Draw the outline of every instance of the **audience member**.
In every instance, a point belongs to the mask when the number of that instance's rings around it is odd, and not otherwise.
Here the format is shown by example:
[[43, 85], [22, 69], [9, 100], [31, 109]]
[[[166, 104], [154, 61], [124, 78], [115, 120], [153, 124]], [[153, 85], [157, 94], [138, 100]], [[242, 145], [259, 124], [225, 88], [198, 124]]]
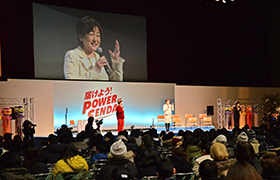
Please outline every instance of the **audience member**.
[[188, 173], [193, 171], [189, 162], [189, 154], [187, 148], [180, 146], [180, 147], [173, 149], [172, 155], [173, 156], [169, 157], [172, 162], [177, 173]]
[[157, 176], [158, 176], [160, 180], [176, 180], [172, 177], [176, 172], [176, 170], [173, 165], [169, 158], [162, 158], [158, 161], [157, 166]]
[[205, 160], [200, 163], [199, 170], [199, 175], [201, 179], [202, 180], [225, 180], [225, 176], [223, 175], [219, 177], [218, 176], [218, 169], [216, 163], [214, 161], [207, 159]]
[[262, 178], [265, 180], [279, 180], [280, 178], [280, 160], [278, 156], [270, 154], [266, 154], [261, 157], [261, 166], [263, 171]]
[[157, 151], [153, 149], [153, 145], [154, 141], [152, 137], [148, 135], [144, 135], [142, 141], [142, 150], [135, 158], [135, 162], [137, 167], [138, 173], [138, 178], [140, 179], [145, 176], [156, 176], [156, 171], [157, 173], [156, 167], [157, 169], [157, 163], [159, 159], [159, 156], [158, 151]]
[[110, 148], [111, 146], [114, 142], [115, 138], [113, 134], [111, 133], [113, 132], [108, 131], [110, 132], [108, 132], [104, 135], [104, 139], [106, 147], [106, 152], [109, 153], [110, 152]]
[[61, 146], [62, 145], [58, 144], [58, 137], [53, 134], [50, 134], [48, 137], [48, 144], [42, 151], [40, 155], [42, 162], [47, 163], [56, 163], [60, 158], [60, 154]]
[[39, 153], [39, 150], [33, 146], [29, 146], [26, 151], [25, 154], [23, 165], [28, 171], [30, 174], [34, 174], [47, 173], [49, 172], [48, 168], [46, 164], [42, 162], [41, 161]]
[[241, 132], [237, 137], [237, 141], [240, 142], [248, 142], [248, 137], [246, 133], [245, 132]]
[[106, 154], [107, 152], [106, 148], [107, 148], [105, 143], [102, 143], [96, 146], [95, 155], [91, 157], [91, 162], [93, 162], [97, 160], [103, 159], [107, 159], [108, 158], [108, 154]]
[[228, 159], [229, 155], [228, 155], [226, 147], [221, 143], [215, 143], [211, 146], [210, 150], [210, 154], [212, 158], [213, 158], [217, 165], [218, 169], [218, 177], [222, 176], [222, 175], [226, 176], [228, 170], [233, 163], [235, 163], [236, 160], [232, 159]]
[[260, 144], [259, 143], [257, 139], [256, 141], [256, 132], [253, 130], [248, 129], [246, 133], [247, 133], [248, 137], [248, 141], [253, 147], [255, 154], [258, 154], [259, 152], [259, 148]]
[[240, 162], [244, 161], [252, 165], [258, 172], [261, 176], [262, 172], [261, 167], [257, 157], [251, 144], [247, 142], [241, 142], [237, 143], [235, 152], [236, 154], [236, 158], [238, 162]]
[[87, 172], [89, 168], [88, 169], [88, 165], [85, 159], [78, 155], [77, 155], [78, 153], [76, 148], [71, 141], [68, 143], [62, 143], [61, 146], [61, 158], [56, 164], [52, 172], [55, 176], [59, 173], [66, 172], [84, 171]]
[[199, 174], [199, 169], [201, 162], [203, 162], [205, 160], [213, 160], [210, 155], [210, 148], [212, 144], [213, 143], [209, 142], [204, 143], [204, 142], [200, 144], [201, 152], [201, 157], [200, 157], [196, 159], [195, 159], [194, 163], [193, 168], [192, 168], [196, 175], [198, 176]]
[[229, 154], [229, 158], [235, 158], [234, 148], [234, 144], [229, 143], [226, 136], [222, 134], [219, 135], [214, 139], [212, 143], [218, 142], [224, 144], [226, 146], [228, 154]]
[[127, 148], [123, 141], [120, 138], [119, 140], [113, 143], [110, 149], [110, 152], [114, 158], [107, 162], [105, 166], [103, 166], [101, 171], [98, 177], [97, 176], [97, 180], [111, 180], [112, 178], [112, 174], [115, 169], [121, 167], [126, 168], [129, 170], [130, 174], [130, 178], [135, 178], [137, 174], [137, 169], [136, 165], [132, 162], [125, 158], [125, 156], [127, 153]]
[[227, 175], [226, 180], [262, 180], [262, 178], [261, 176], [256, 170], [253, 166], [248, 163], [244, 161], [240, 161], [242, 162], [237, 162], [232, 165], [229, 169]]

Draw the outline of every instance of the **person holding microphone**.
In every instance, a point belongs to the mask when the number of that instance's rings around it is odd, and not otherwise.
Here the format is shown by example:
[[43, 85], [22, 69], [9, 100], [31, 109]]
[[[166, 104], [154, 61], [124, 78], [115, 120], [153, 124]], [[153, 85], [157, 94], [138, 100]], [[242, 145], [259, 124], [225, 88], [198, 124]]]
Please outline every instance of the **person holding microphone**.
[[118, 132], [123, 131], [124, 123], [124, 118], [125, 118], [124, 114], [124, 110], [123, 103], [122, 99], [118, 99], [118, 105], [116, 109], [116, 114], [118, 122]]
[[173, 110], [174, 112], [174, 104], [173, 102], [170, 106], [170, 101], [171, 100], [167, 99], [165, 101], [165, 105], [164, 103], [163, 108], [165, 119], [165, 123], [166, 131], [169, 132], [169, 129], [171, 121], [171, 115]]

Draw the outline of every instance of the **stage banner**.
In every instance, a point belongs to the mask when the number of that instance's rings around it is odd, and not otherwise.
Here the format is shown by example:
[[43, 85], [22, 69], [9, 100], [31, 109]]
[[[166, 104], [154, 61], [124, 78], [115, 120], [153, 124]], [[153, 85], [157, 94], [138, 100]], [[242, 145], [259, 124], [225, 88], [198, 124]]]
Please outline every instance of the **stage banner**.
[[163, 114], [162, 106], [167, 98], [174, 102], [174, 88], [175, 84], [147, 83], [104, 82], [102, 82], [58, 81], [60, 82], [54, 82], [54, 128], [56, 129], [65, 123], [66, 116], [67, 118], [67, 123], [73, 119], [77, 125], [78, 120], [86, 120], [91, 116], [97, 119], [103, 119], [102, 129], [117, 129], [117, 124], [116, 113], [117, 99], [121, 98], [123, 101], [123, 105], [125, 109], [125, 129], [130, 128], [131, 124], [138, 128], [148, 128], [152, 123], [154, 118], [156, 121], [157, 115]]

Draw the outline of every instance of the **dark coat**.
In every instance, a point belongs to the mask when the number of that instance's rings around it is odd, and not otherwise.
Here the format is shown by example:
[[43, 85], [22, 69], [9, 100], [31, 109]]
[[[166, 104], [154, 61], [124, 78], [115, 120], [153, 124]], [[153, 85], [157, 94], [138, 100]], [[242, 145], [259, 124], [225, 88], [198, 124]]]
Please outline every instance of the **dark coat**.
[[101, 171], [98, 177], [97, 176], [97, 180], [112, 180], [111, 175], [114, 169], [119, 167], [122, 166], [126, 166], [127, 164], [127, 167], [130, 173], [130, 177], [132, 178], [136, 177], [137, 173], [137, 169], [135, 164], [132, 162], [126, 159], [113, 159], [115, 160], [108, 161], [105, 166], [103, 166]]
[[193, 172], [193, 171], [189, 162], [185, 161], [185, 160], [180, 158], [177, 156], [173, 156], [169, 157], [173, 164], [175, 169], [176, 169], [176, 173], [186, 173]]
[[45, 148], [44, 148], [40, 155], [40, 156], [42, 160], [42, 162], [47, 163], [56, 163], [60, 158], [60, 144], [50, 144]]

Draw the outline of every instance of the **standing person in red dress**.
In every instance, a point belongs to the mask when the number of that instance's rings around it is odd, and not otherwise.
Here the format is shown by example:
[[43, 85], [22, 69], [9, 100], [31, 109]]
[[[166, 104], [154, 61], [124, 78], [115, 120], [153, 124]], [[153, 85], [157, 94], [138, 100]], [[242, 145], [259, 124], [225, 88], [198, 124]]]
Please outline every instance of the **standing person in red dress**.
[[118, 132], [123, 131], [124, 123], [124, 118], [125, 118], [124, 114], [124, 110], [123, 103], [122, 99], [118, 99], [118, 105], [116, 109], [116, 113], [118, 122]]

